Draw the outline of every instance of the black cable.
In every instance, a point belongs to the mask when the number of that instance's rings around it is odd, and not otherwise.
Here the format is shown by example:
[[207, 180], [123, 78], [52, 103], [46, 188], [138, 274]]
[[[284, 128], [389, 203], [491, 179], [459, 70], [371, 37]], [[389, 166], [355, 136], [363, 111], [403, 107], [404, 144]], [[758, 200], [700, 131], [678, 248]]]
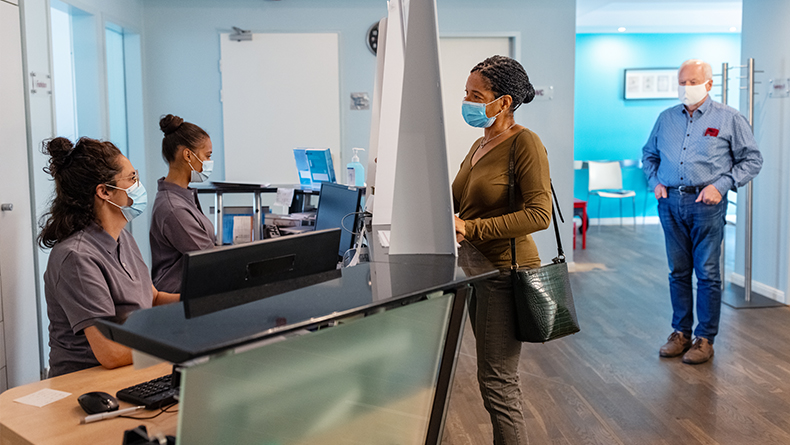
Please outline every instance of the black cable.
[[362, 233], [361, 229], [358, 231], [350, 230], [345, 226], [344, 222], [346, 218], [352, 215], [361, 215], [364, 217], [373, 215], [369, 212], [363, 211], [360, 212], [352, 212], [345, 215], [341, 218], [341, 220], [340, 224], [342, 229], [354, 235], [359, 235]]
[[126, 416], [122, 415], [117, 417], [124, 418], [140, 420], [146, 420], [155, 418], [159, 416], [164, 413], [178, 413], [178, 410], [174, 411], [167, 411], [171, 408], [177, 405], [178, 401], [160, 408], [160, 412], [151, 416], [144, 417]]

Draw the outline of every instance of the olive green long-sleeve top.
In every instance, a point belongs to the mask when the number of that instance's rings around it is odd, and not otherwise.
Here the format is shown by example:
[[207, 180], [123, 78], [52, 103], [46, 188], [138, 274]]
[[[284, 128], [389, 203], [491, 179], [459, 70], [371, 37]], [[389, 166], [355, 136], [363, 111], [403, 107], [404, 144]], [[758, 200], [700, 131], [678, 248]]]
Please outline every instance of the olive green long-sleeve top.
[[[551, 204], [550, 173], [546, 149], [537, 135], [528, 129], [524, 129], [500, 143], [483, 156], [472, 167], [471, 160], [482, 139], [476, 141], [463, 161], [452, 185], [455, 212], [465, 221], [465, 237], [499, 269], [511, 269], [510, 238], [516, 238], [516, 251], [519, 268], [538, 268], [541, 262], [536, 246], [530, 234], [547, 228], [551, 220]], [[511, 212], [509, 204], [508, 189], [509, 176], [508, 169], [511, 147], [515, 140], [515, 194], [517, 211]]]

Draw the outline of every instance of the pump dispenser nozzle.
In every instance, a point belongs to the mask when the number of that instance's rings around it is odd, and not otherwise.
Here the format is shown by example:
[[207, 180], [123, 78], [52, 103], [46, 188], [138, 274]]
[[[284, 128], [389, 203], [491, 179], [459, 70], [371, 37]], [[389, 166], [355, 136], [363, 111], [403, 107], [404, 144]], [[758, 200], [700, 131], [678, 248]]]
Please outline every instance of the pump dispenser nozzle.
[[362, 148], [352, 148], [353, 154], [352, 158], [352, 162], [359, 162], [358, 151], [363, 151], [366, 149]]

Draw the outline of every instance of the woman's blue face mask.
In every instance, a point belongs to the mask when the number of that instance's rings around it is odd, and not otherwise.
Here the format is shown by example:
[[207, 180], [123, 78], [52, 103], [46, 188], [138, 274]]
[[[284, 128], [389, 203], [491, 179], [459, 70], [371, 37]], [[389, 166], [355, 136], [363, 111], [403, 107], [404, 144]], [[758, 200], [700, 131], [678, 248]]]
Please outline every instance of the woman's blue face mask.
[[[196, 171], [192, 165], [192, 163], [188, 161], [191, 169], [191, 175], [190, 182], [204, 182], [208, 179], [211, 174], [213, 170], [213, 160], [204, 160], [206, 161], [201, 161], [202, 165], [202, 169], [200, 172]], [[199, 158], [193, 151], [189, 150], [199, 161]]]
[[483, 128], [487, 128], [494, 124], [497, 117], [501, 112], [494, 116], [489, 118], [486, 112], [486, 106], [498, 100], [501, 96], [488, 103], [480, 103], [467, 101], [463, 101], [462, 106], [462, 115], [467, 124], [474, 127]]
[[147, 205], [147, 191], [138, 179], [133, 185], [125, 189], [108, 184], [104, 184], [112, 188], [125, 191], [129, 199], [132, 199], [133, 202], [131, 206], [120, 206], [108, 199], [107, 202], [121, 209], [123, 215], [127, 221], [130, 221], [143, 213]]

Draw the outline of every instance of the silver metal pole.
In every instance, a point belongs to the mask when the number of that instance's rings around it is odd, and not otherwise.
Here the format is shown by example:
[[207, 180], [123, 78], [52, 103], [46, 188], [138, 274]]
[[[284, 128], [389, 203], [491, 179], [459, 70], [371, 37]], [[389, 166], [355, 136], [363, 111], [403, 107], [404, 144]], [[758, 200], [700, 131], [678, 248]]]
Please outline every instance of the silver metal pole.
[[[747, 303], [751, 300], [752, 278], [752, 233], [753, 229], [752, 222], [752, 213], [753, 193], [752, 180], [746, 185], [745, 220], [745, 246], [744, 291], [744, 298]], [[754, 94], [755, 96], [754, 86], [755, 82], [754, 77], [754, 58], [748, 58], [748, 75], [747, 79], [748, 97], [748, 120], [752, 130], [754, 133]]]
[[721, 95], [722, 99], [722, 104], [727, 104], [728, 100], [728, 63], [722, 63], [722, 91]]
[[[722, 290], [724, 290], [726, 286], [725, 280], [726, 272], [726, 232], [726, 222], [725, 224], [725, 236], [722, 237], [720, 257], [721, 285]], [[728, 101], [728, 78], [729, 64], [725, 62], [722, 65], [722, 92], [721, 94], [722, 104], [726, 105]]]
[[224, 213], [223, 200], [223, 193], [219, 191], [215, 191], [215, 232], [216, 240], [215, 244], [218, 246], [223, 246], [223, 217]]
[[252, 239], [253, 241], [258, 240], [263, 238], [261, 231], [261, 193], [256, 191], [253, 195], [253, 215], [254, 213], [253, 222]]

